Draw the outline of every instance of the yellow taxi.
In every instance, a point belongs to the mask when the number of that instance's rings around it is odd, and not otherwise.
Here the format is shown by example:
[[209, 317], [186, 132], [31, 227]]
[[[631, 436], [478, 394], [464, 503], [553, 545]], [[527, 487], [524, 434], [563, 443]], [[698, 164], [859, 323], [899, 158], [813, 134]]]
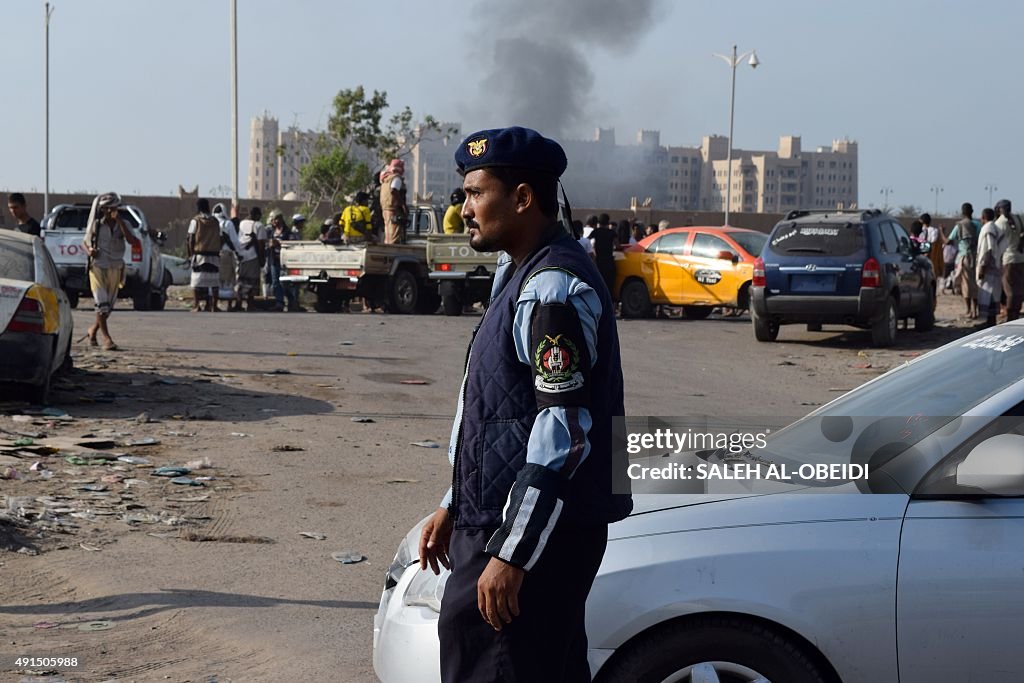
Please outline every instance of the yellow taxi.
[[655, 304], [682, 306], [688, 318], [705, 319], [715, 307], [749, 308], [749, 289], [752, 278], [754, 263], [767, 239], [764, 233], [736, 227], [679, 227], [657, 232], [617, 255], [614, 293], [620, 301], [622, 317], [637, 318], [651, 316]]
[[47, 401], [52, 377], [60, 369], [70, 368], [73, 325], [71, 309], [68, 298], [62, 287], [56, 267], [45, 245], [39, 237], [4, 229], [0, 233], [0, 386], [13, 385], [13, 398], [42, 404]]

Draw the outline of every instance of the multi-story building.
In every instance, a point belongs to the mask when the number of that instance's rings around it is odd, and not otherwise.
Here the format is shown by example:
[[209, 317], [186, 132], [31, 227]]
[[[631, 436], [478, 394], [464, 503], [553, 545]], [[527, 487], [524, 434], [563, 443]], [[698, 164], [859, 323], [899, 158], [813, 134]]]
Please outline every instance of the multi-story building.
[[429, 131], [425, 132], [417, 125], [412, 132], [419, 142], [413, 146], [407, 158], [406, 167], [407, 193], [410, 201], [431, 201], [435, 203], [446, 204], [451, 193], [455, 188], [462, 186], [462, 180], [457, 171], [454, 160], [455, 150], [462, 140], [461, 125], [457, 123], [439, 123], [441, 132]]
[[299, 194], [299, 169], [309, 161], [319, 134], [314, 131], [302, 131], [293, 126], [285, 130], [279, 130], [278, 120], [265, 113], [251, 121], [247, 192], [250, 199], [270, 200], [283, 198], [290, 193], [294, 193], [293, 198]]

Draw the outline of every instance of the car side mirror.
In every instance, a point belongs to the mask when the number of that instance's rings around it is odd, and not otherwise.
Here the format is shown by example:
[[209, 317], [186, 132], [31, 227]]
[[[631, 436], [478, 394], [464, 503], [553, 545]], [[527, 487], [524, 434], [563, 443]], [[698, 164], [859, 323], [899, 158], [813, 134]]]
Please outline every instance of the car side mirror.
[[991, 494], [1013, 496], [1024, 495], [1024, 436], [1016, 434], [1001, 434], [992, 437], [975, 446], [956, 470], [956, 482], [958, 486], [974, 488]]
[[717, 259], [722, 260], [726, 260], [730, 261], [735, 264], [739, 259], [738, 255], [728, 250], [720, 250], [716, 256]]

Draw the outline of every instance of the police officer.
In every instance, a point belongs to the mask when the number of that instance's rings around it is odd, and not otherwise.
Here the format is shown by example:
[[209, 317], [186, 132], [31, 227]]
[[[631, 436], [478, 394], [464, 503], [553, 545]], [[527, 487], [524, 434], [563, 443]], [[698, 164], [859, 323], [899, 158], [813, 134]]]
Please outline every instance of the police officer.
[[613, 304], [603, 280], [585, 251], [558, 223], [557, 181], [568, 165], [561, 145], [529, 129], [515, 127], [477, 132], [464, 140], [455, 155], [467, 197], [462, 212], [474, 250], [505, 252], [497, 271], [490, 304], [471, 342], [448, 455], [453, 465], [453, 486], [424, 528], [419, 547], [422, 568], [451, 567], [439, 619], [442, 679], [448, 683], [474, 681], [590, 681], [584, 618], [585, 602], [606, 548], [608, 523], [624, 518], [632, 507], [628, 493], [613, 494], [612, 416], [623, 415], [623, 385]]

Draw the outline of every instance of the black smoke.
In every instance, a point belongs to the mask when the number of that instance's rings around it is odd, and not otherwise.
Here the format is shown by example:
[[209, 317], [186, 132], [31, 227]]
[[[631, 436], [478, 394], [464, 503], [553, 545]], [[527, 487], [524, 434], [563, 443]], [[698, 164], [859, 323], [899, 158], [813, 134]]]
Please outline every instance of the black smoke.
[[484, 73], [472, 107], [488, 125], [522, 125], [535, 128], [547, 135], [567, 136], [587, 122], [586, 115], [595, 81], [589, 57], [598, 53], [628, 54], [636, 42], [652, 27], [660, 0], [519, 0], [477, 0], [475, 12], [481, 23], [473, 42], [482, 52], [474, 60], [482, 63]]

